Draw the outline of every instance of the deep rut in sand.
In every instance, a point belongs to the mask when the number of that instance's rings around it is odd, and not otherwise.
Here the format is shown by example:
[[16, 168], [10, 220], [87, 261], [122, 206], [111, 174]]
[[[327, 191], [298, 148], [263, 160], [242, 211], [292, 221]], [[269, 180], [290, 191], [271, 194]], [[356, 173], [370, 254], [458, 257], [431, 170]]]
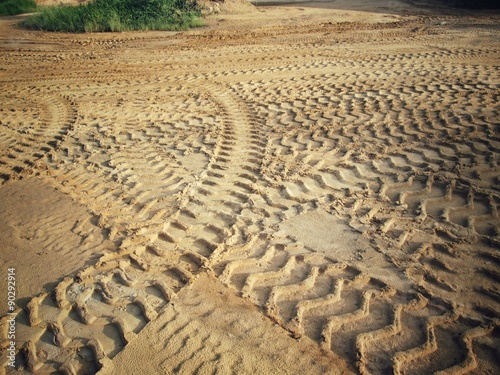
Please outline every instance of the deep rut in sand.
[[[280, 328], [279, 334], [313, 342], [327, 353], [333, 353], [363, 374], [494, 373], [499, 372], [499, 203], [500, 107], [498, 19], [485, 17], [480, 26], [465, 28], [463, 17], [407, 17], [401, 22], [370, 24], [346, 23], [259, 29], [249, 33], [194, 32], [188, 37], [103, 37], [100, 44], [83, 35], [70, 39], [60, 35], [54, 51], [5, 51], [2, 58], [16, 74], [3, 75], [0, 170], [3, 188], [21, 178], [35, 178], [65, 194], [87, 210], [89, 218], [71, 230], [84, 233], [78, 271], [57, 281], [57, 286], [32, 297], [17, 312], [17, 370], [38, 373], [88, 374], [111, 368], [111, 362], [155, 320], [166, 321], [151, 331], [175, 344], [153, 346], [160, 364], [182, 373], [186, 362], [197, 357], [197, 369], [230, 370], [207, 362], [210, 336], [193, 337], [203, 329], [179, 314], [184, 305], [174, 306], [179, 294], [191, 289], [199, 306], [203, 300], [192, 285], [201, 275], [236, 292]], [[56, 217], [45, 251], [63, 251], [55, 238], [65, 236], [64, 215]], [[85, 245], [86, 238], [106, 243], [97, 260], [91, 260], [97, 245]], [[7, 349], [8, 316], [2, 317], [3, 352]], [[33, 70], [32, 76], [12, 68], [20, 62]], [[2, 371], [13, 372], [2, 355]], [[208, 316], [214, 311], [200, 309], [199, 316]]]

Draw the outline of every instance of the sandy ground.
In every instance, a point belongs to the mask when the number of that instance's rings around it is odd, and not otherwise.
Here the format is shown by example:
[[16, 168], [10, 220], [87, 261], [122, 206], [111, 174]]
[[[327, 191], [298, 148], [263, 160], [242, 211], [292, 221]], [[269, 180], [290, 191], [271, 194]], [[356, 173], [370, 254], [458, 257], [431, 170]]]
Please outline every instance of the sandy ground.
[[[349, 374], [500, 374], [500, 187], [500, 16], [494, 12], [470, 12], [421, 6], [414, 2], [358, 0], [257, 8], [241, 2], [211, 4], [205, 27], [185, 32], [149, 32], [75, 35], [24, 31], [14, 25], [24, 16], [0, 18], [0, 242], [2, 373], [131, 374]], [[7, 269], [15, 267], [16, 319], [15, 331], [9, 330]], [[10, 341], [15, 341], [15, 367], [9, 366]]]

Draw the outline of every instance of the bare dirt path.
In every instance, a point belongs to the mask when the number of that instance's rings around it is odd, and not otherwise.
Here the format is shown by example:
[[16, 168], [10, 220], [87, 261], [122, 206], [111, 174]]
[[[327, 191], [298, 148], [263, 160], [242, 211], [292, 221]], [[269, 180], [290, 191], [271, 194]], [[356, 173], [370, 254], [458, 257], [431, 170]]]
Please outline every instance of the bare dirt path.
[[499, 271], [500, 40], [499, 17], [493, 13], [445, 11], [411, 6], [408, 2], [386, 1], [369, 8], [365, 1], [254, 8], [246, 4], [225, 4], [225, 12], [209, 16], [206, 27], [182, 33], [166, 32], [69, 35], [16, 30], [17, 17], [0, 19], [0, 215], [1, 275], [5, 280], [9, 266], [17, 269], [16, 368], [8, 367], [9, 315], [2, 317], [2, 373], [65, 373], [72, 374], [235, 373], [492, 374], [500, 372]]

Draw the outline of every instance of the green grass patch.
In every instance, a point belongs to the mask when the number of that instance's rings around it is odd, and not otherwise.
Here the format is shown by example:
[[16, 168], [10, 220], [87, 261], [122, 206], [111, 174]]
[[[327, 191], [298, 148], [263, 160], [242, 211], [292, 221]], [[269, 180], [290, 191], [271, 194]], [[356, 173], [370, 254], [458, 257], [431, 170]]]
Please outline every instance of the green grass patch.
[[35, 12], [37, 10], [37, 6], [34, 0], [0, 0], [0, 16], [9, 16], [18, 14]]
[[23, 26], [32, 29], [67, 32], [95, 32], [145, 30], [182, 30], [202, 25], [199, 17], [201, 13], [195, 0], [94, 0], [93, 2], [76, 6], [65, 6], [45, 7], [38, 13], [22, 22]]

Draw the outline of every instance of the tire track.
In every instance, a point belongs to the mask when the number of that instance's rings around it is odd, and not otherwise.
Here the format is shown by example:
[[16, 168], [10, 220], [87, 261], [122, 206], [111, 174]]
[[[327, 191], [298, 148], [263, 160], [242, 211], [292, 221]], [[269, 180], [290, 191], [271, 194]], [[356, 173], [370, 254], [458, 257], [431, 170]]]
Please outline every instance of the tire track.
[[[250, 32], [197, 32], [187, 36], [131, 38], [56, 37], [58, 43], [73, 46], [42, 53], [8, 51], [0, 60], [47, 67], [47, 72], [1, 79], [15, 94], [2, 96], [7, 114], [2, 120], [0, 167], [1, 180], [38, 173], [93, 213], [96, 225], [115, 246], [96, 262], [58, 283], [54, 290], [33, 297], [24, 310], [18, 312], [19, 352], [17, 366], [31, 372], [91, 373], [113, 371], [115, 361], [155, 326], [154, 336], [168, 339], [154, 350], [163, 353], [158, 368], [183, 372], [196, 366], [196, 372], [239, 369], [246, 357], [228, 358], [221, 342], [213, 343], [200, 327], [171, 314], [178, 295], [185, 293], [205, 271], [249, 301], [292, 338], [315, 341], [326, 351], [356, 365], [359, 373], [498, 373], [498, 232], [498, 151], [498, 48], [474, 45], [495, 35], [494, 18], [474, 23], [474, 38], [457, 17], [409, 17], [400, 22], [368, 25], [356, 23], [266, 27]], [[57, 247], [54, 238], [65, 226], [65, 215], [40, 219], [42, 229], [35, 234], [46, 247]], [[317, 233], [326, 240], [344, 230], [366, 245], [333, 239], [326, 250], [306, 233], [328, 226], [333, 233]], [[76, 60], [73, 73], [52, 77], [70, 56]], [[88, 64], [105, 56], [110, 60], [105, 72]], [[326, 220], [315, 228], [308, 227], [314, 214]], [[401, 52], [379, 49], [388, 45], [401, 47]], [[91, 53], [77, 52], [85, 44], [92, 45]], [[6, 337], [7, 321], [2, 319], [2, 336]], [[458, 37], [465, 42], [459, 47], [452, 41]], [[43, 96], [57, 87], [59, 94]]]
[[[235, 116], [232, 107], [236, 105], [231, 96], [222, 94], [215, 99], [223, 112], [220, 138], [214, 142], [214, 152], [200, 178], [182, 188], [176, 208], [177, 213], [170, 212], [166, 223], [164, 213], [146, 211], [148, 194], [137, 191], [143, 184], [132, 183], [128, 195], [133, 196], [132, 207], [127, 204], [128, 197], [123, 193], [129, 169], [135, 171], [130, 175], [136, 181], [152, 177], [150, 170], [159, 168], [154, 164], [140, 162], [131, 167], [130, 162], [134, 160], [129, 149], [126, 160], [119, 151], [104, 163], [118, 169], [118, 173], [109, 173], [96, 164], [93, 148], [102, 147], [105, 141], [99, 135], [107, 132], [105, 125], [97, 125], [97, 132], [86, 132], [83, 140], [70, 134], [59, 146], [58, 159], [82, 158], [81, 151], [88, 154], [82, 157], [92, 168], [79, 168], [68, 173], [63, 167], [51, 172], [56, 181], [62, 182], [63, 189], [71, 193], [84, 191], [94, 199], [83, 201], [97, 213], [101, 212], [100, 225], [109, 230], [109, 237], [122, 243], [117, 251], [106, 254], [93, 266], [83, 270], [74, 278], [67, 278], [57, 285], [52, 293], [45, 293], [32, 299], [24, 311], [18, 311], [20, 325], [18, 335], [25, 344], [20, 348], [17, 360], [18, 366], [37, 372], [57, 369], [72, 373], [96, 372], [110, 365], [109, 361], [119, 352], [174, 299], [176, 294], [221, 247], [222, 240], [228, 237], [239, 240], [239, 228], [233, 226], [233, 217], [238, 215], [252, 188], [253, 178], [242, 171], [258, 169], [259, 161], [250, 157], [260, 151], [258, 136], [246, 134], [246, 116]], [[127, 136], [122, 140], [112, 136], [113, 142], [138, 139], [140, 145], [143, 134], [132, 131], [125, 131]], [[157, 185], [148, 184], [148, 189], [162, 189], [165, 183], [159, 174], [162, 183]], [[144, 220], [132, 226], [123, 224], [142, 216]], [[234, 144], [248, 144], [248, 148], [234, 150]], [[221, 201], [225, 202], [225, 210], [218, 207]], [[119, 176], [120, 185], [111, 186]], [[153, 161], [158, 158], [151, 149]], [[185, 160], [180, 160], [181, 167], [186, 164]], [[175, 147], [182, 151], [181, 143]], [[233, 165], [235, 157], [239, 162]]]
[[44, 96], [44, 100], [36, 99], [25, 99], [15, 94], [19, 92], [19, 88], [14, 87], [11, 95], [2, 98], [4, 115], [2, 121], [2, 159], [1, 172], [3, 181], [17, 178], [19, 174], [25, 172], [30, 173], [44, 169], [44, 159], [56, 146], [72, 127], [76, 120], [76, 113], [75, 104], [65, 97], [52, 95]]

